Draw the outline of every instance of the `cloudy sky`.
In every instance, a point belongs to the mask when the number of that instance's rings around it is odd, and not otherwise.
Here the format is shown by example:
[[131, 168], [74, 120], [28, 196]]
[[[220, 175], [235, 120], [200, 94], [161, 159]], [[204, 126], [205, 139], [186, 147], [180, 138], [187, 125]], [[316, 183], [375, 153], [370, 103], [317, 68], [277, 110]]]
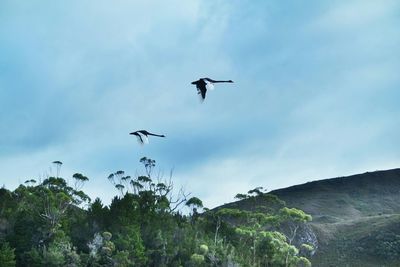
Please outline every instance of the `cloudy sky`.
[[[172, 168], [174, 184], [199, 197], [210, 207], [232, 201], [235, 194], [261, 185], [270, 190], [319, 179], [400, 167], [400, 1], [395, 1], [270, 1], [177, 1], [42, 1], [2, 0], [0, 5], [0, 184], [11, 190], [28, 178], [38, 179], [56, 173], [52, 161], [63, 161], [61, 175], [68, 180], [76, 171], [90, 177], [90, 182], [83, 188], [93, 197], [100, 196], [106, 204], [117, 193], [107, 179], [109, 174], [118, 170], [134, 175], [143, 172], [139, 160], [144, 155], [157, 161], [157, 170], [167, 178]], [[189, 83], [201, 77], [234, 80], [235, 84], [218, 84], [214, 91], [209, 92], [204, 103], [200, 103], [194, 86]], [[147, 146], [140, 147], [129, 132], [140, 129], [165, 134], [167, 139], [152, 138]]]

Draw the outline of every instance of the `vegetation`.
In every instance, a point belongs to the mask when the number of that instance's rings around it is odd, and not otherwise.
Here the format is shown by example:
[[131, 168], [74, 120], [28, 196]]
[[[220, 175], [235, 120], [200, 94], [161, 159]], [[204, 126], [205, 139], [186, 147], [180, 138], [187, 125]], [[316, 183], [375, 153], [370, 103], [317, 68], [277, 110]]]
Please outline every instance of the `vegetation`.
[[[312, 249], [308, 243], [298, 247], [292, 242], [300, 225], [310, 221], [311, 217], [300, 210], [286, 208], [284, 202], [274, 196], [263, 193], [260, 187], [238, 196], [242, 199], [252, 201], [256, 196], [271, 200], [271, 206], [258, 207], [250, 211], [228, 208], [207, 210], [200, 199], [180, 190], [175, 189], [171, 180], [166, 180], [161, 177], [153, 177], [154, 159], [141, 158], [145, 173], [132, 178], [123, 171], [118, 171], [109, 175], [108, 179], [117, 192], [110, 205], [105, 207], [98, 197], [93, 202], [81, 189], [89, 178], [79, 173], [73, 174], [72, 186], [59, 176], [62, 163], [58, 161], [53, 162], [57, 168], [57, 177], [49, 177], [40, 182], [28, 180], [12, 192], [4, 188], [0, 189], [0, 266], [310, 266], [310, 262], [302, 251], [306, 248]], [[388, 237], [388, 247], [398, 241], [397, 237]], [[279, 232], [279, 227], [292, 230]], [[189, 208], [189, 212], [182, 211]]]
[[[313, 255], [308, 257], [315, 266], [362, 266], [366, 267], [379, 266], [399, 266], [400, 258], [400, 169], [394, 169], [383, 171], [369, 172], [350, 176], [316, 181], [270, 192], [286, 202], [288, 206], [300, 209], [313, 216], [313, 220], [309, 225], [309, 232], [315, 234], [316, 243], [310, 242], [317, 250], [308, 254], [304, 251], [304, 255]], [[236, 202], [236, 209], [247, 209], [248, 205], [242, 202]], [[262, 206], [262, 198], [255, 201]], [[306, 249], [298, 244], [301, 250]], [[300, 234], [305, 232], [301, 229]]]

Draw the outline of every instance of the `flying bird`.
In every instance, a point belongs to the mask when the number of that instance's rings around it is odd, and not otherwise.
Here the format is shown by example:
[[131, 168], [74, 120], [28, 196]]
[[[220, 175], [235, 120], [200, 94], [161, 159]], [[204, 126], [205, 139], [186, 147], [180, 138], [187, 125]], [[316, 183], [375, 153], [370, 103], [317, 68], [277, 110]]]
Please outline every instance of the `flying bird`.
[[213, 90], [214, 88], [214, 83], [233, 83], [233, 81], [231, 80], [220, 80], [222, 81], [213, 80], [209, 78], [200, 78], [200, 79], [191, 83], [192, 84], [196, 85], [197, 90], [199, 95], [201, 96], [201, 100], [203, 101], [205, 99], [207, 90]]
[[135, 135], [137, 137], [137, 141], [142, 145], [146, 143], [148, 143], [148, 136], [151, 135], [149, 136], [165, 137], [165, 135], [162, 135], [151, 133], [145, 130], [137, 130], [139, 131], [131, 132], [130, 135]]

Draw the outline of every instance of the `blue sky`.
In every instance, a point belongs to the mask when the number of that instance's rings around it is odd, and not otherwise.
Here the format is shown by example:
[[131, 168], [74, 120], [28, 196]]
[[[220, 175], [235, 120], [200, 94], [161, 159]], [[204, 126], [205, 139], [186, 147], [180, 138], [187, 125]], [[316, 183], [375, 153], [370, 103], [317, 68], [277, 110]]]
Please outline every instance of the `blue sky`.
[[[400, 167], [400, 74], [400, 3], [396, 1], [277, 1], [100, 1], [5, 1], [0, 2], [0, 183], [11, 189], [27, 179], [39, 179], [55, 173], [51, 161], [58, 160], [64, 162], [61, 173], [68, 180], [76, 171], [87, 175], [91, 181], [83, 188], [93, 197], [100, 196], [107, 204], [116, 192], [106, 178], [112, 171], [123, 170], [132, 175], [142, 172], [139, 159], [144, 156], [155, 159], [159, 170], [167, 177], [172, 168], [174, 184], [199, 197], [210, 207], [232, 201], [235, 194], [245, 192], [257, 186], [274, 189], [314, 180], [363, 172]], [[218, 84], [202, 104], [198, 100], [195, 87], [189, 83], [201, 77], [235, 80], [235, 84]], [[128, 132], [143, 129], [166, 135], [166, 139], [152, 138], [149, 145], [140, 147]]]

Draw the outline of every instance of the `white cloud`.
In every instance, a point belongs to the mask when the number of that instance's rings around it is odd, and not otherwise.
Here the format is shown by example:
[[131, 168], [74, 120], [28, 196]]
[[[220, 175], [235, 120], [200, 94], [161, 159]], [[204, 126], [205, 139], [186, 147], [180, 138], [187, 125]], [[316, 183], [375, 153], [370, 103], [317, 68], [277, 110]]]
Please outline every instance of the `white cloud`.
[[[176, 181], [204, 200], [209, 208], [232, 200], [235, 194], [260, 186], [272, 189], [316, 179], [395, 166], [399, 157], [394, 148], [398, 143], [395, 133], [399, 132], [397, 107], [387, 99], [394, 95], [399, 83], [397, 72], [399, 66], [397, 46], [400, 40], [395, 12], [398, 5], [393, 1], [373, 1], [332, 2], [322, 14], [281, 18], [287, 6], [255, 4], [248, 8], [226, 2], [176, 1], [169, 3], [158, 1], [143, 2], [119, 1], [112, 4], [106, 1], [62, 4], [25, 4], [8, 9], [7, 29], [0, 27], [3, 51], [13, 51], [7, 54], [16, 72], [0, 78], [0, 84], [8, 84], [11, 93], [3, 96], [9, 112], [0, 116], [4, 136], [14, 145], [23, 141], [36, 146], [33, 151], [15, 150], [13, 155], [3, 155], [0, 167], [6, 177], [34, 177], [54, 160], [64, 161], [65, 178], [76, 172], [81, 172], [90, 178], [87, 189], [91, 196], [109, 197], [112, 192], [106, 179], [107, 173], [121, 169], [132, 173], [141, 156], [149, 156], [161, 163], [176, 165]], [[201, 76], [232, 79], [236, 84], [221, 87], [211, 93], [203, 104], [198, 104], [195, 87], [189, 83]], [[148, 146], [140, 148], [128, 132], [141, 128], [167, 134], [167, 139], [150, 141]], [[13, 88], [22, 88], [27, 96], [17, 108], [13, 103], [21, 100], [24, 94], [15, 94]], [[49, 136], [64, 136], [44, 145], [38, 141]], [[18, 183], [1, 180], [9, 188]], [[29, 115], [29, 121], [18, 116], [20, 112]]]
[[354, 0], [350, 1], [345, 1], [341, 2], [335, 1], [330, 6], [328, 5], [327, 9], [315, 23], [314, 26], [322, 29], [333, 30], [352, 31], [360, 28], [364, 29], [372, 26], [376, 23], [379, 23], [391, 15], [396, 14], [400, 7], [398, 1], [392, 0], [375, 1], [371, 0]]

